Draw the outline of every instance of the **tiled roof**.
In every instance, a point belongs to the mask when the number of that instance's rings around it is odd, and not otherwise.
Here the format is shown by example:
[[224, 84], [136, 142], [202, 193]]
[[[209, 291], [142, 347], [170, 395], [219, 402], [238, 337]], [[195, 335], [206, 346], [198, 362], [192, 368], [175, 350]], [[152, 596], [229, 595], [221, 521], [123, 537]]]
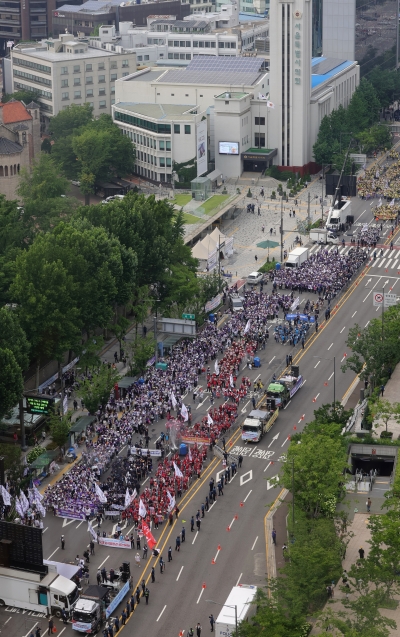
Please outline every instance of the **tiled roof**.
[[0, 156], [3, 155], [8, 155], [12, 154], [19, 153], [21, 152], [23, 148], [22, 145], [16, 142], [13, 142], [4, 137], [0, 137]]
[[4, 124], [17, 123], [22, 121], [31, 120], [32, 118], [26, 109], [26, 108], [21, 102], [14, 100], [9, 101], [11, 102], [4, 103], [0, 103], [0, 107], [2, 108], [2, 115]]

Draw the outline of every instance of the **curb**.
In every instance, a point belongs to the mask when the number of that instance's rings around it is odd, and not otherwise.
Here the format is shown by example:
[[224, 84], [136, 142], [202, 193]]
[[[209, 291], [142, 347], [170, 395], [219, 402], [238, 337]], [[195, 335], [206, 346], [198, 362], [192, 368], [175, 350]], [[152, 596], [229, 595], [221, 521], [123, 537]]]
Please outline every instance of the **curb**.
[[[275, 544], [271, 541], [273, 525], [273, 518], [276, 511], [281, 505], [290, 491], [287, 489], [282, 489], [281, 491], [270, 508], [264, 519], [264, 527], [266, 546], [267, 576], [268, 583], [277, 576], [275, 550]], [[267, 594], [270, 596], [270, 589]]]

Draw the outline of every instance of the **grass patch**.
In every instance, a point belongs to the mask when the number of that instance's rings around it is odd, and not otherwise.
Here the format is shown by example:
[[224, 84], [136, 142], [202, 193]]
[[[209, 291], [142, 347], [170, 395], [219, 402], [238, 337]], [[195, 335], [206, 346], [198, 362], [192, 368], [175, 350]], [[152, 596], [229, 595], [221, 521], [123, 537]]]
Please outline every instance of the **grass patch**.
[[210, 198], [204, 202], [201, 202], [199, 207], [203, 209], [205, 214], [212, 215], [217, 207], [221, 205], [225, 201], [229, 198], [229, 195], [215, 195]]
[[189, 194], [176, 194], [174, 200], [173, 198], [172, 203], [180, 207], [184, 207], [190, 200], [191, 202], [192, 196]]
[[201, 218], [195, 216], [187, 213], [183, 213], [183, 218], [184, 224], [193, 224], [201, 222]]
[[271, 270], [275, 269], [276, 264], [275, 260], [270, 261], [272, 262], [267, 262], [262, 265], [258, 270], [259, 272], [266, 273], [270, 271]]

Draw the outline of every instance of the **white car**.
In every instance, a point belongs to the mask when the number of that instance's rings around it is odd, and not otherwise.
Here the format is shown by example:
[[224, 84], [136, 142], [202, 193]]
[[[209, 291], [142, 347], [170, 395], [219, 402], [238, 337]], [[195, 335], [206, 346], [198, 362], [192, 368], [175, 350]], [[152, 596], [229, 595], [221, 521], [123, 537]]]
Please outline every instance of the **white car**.
[[125, 196], [123, 195], [118, 194], [116, 195], [110, 196], [101, 202], [103, 204], [111, 202], [115, 200], [123, 200]]
[[81, 184], [81, 182], [77, 180], [71, 180], [71, 184], [79, 187]]
[[247, 278], [247, 283], [250, 285], [256, 285], [262, 281], [263, 279], [263, 273], [255, 271], [255, 272], [250, 273]]

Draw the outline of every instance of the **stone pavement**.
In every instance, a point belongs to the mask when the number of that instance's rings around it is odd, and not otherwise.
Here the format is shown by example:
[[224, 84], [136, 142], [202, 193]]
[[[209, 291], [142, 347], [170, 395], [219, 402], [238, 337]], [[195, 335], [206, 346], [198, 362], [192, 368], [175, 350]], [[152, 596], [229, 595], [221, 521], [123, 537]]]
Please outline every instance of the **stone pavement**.
[[[400, 383], [400, 364], [398, 364], [392, 374], [385, 387], [383, 399], [388, 401], [392, 404], [400, 402], [400, 395], [399, 391]], [[393, 418], [388, 421], [388, 431], [393, 431], [393, 440], [400, 438], [400, 422], [396, 422]], [[374, 422], [374, 432], [379, 438], [381, 431], [386, 429], [384, 422], [378, 424], [377, 426]]]

